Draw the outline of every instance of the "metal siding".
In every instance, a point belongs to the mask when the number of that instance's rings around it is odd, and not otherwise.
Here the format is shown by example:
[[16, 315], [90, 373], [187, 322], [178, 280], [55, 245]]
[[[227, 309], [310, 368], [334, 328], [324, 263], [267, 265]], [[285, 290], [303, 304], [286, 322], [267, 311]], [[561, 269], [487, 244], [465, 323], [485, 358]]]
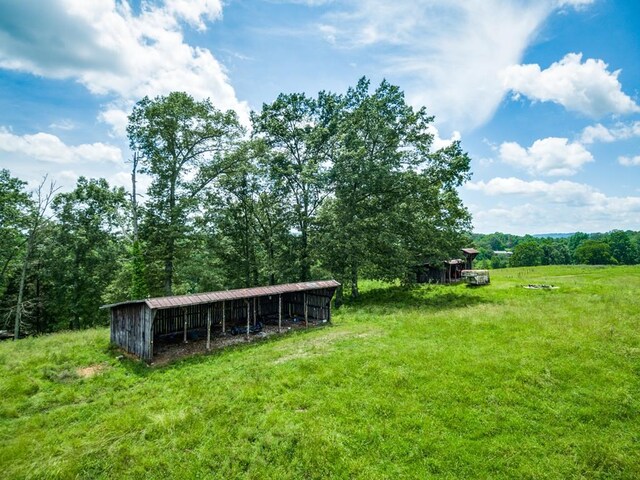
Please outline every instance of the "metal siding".
[[336, 288], [341, 285], [335, 280], [324, 280], [326, 281], [305, 282], [249, 288], [189, 295], [166, 297], [161, 297], [103, 306], [100, 308], [105, 308], [144, 303], [153, 309], [161, 309], [211, 303], [215, 301], [230, 300], [235, 300], [287, 293], [302, 292], [330, 288]]

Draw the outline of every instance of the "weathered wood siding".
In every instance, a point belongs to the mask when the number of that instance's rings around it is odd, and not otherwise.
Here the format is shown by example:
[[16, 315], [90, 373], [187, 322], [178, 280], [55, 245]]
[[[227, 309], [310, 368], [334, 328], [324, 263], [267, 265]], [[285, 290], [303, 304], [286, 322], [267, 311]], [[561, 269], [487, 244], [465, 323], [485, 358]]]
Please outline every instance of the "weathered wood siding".
[[146, 360], [150, 360], [152, 357], [151, 333], [152, 319], [152, 311], [143, 303], [138, 304], [117, 306], [112, 308], [111, 315], [111, 342], [122, 348], [126, 351]]
[[151, 310], [145, 302], [111, 306], [111, 342], [128, 352], [148, 361], [152, 360], [153, 356], [154, 339], [164, 335], [184, 333], [186, 319], [186, 330], [207, 329], [208, 313], [211, 312], [211, 326], [221, 326], [223, 317], [223, 304], [225, 322], [228, 329], [235, 325], [245, 325], [248, 318], [259, 320], [278, 317], [280, 297], [282, 301], [282, 317], [286, 319], [297, 318], [302, 321], [305, 317], [310, 321], [331, 321], [330, 302], [336, 288], [328, 288], [300, 292], [286, 293], [237, 299], [206, 304]]

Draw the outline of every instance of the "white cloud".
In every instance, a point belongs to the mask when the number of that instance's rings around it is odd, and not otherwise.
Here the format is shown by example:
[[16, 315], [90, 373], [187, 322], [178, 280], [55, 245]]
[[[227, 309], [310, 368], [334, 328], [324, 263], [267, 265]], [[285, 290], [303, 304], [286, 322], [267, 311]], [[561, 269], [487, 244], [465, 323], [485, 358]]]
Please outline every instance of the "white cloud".
[[210, 97], [218, 108], [236, 110], [246, 122], [248, 115], [247, 104], [238, 100], [223, 67], [207, 49], [192, 46], [185, 42], [181, 21], [201, 30], [206, 29], [206, 21], [218, 18], [223, 10], [220, 0], [168, 0], [160, 4], [143, 2], [140, 14], [136, 15], [126, 1], [100, 0], [89, 2], [82, 0], [53, 0], [46, 2], [35, 0], [24, 0], [0, 7], [0, 68], [26, 72], [51, 78], [73, 79], [84, 85], [92, 94], [105, 96], [108, 103], [99, 118], [110, 124], [118, 134], [123, 134], [122, 119], [130, 110], [134, 102], [145, 96], [163, 95], [176, 90], [185, 91], [199, 99]]
[[498, 0], [471, 1], [465, 0], [418, 0], [411, 2], [390, 2], [386, 0], [355, 0], [323, 17], [317, 32], [337, 48], [369, 49], [373, 59], [380, 62], [385, 76], [395, 82], [402, 84], [410, 101], [415, 105], [426, 105], [431, 113], [435, 114], [439, 123], [461, 130], [477, 127], [490, 119], [505, 93], [499, 72], [521, 61], [524, 52], [544, 20], [553, 12], [560, 8], [584, 6], [590, 1], [525, 0], [516, 2]]
[[557, 6], [561, 8], [567, 6], [568, 6], [572, 7], [576, 9], [581, 9], [589, 5], [593, 4], [596, 0], [557, 0]]
[[536, 140], [531, 146], [525, 149], [516, 142], [506, 142], [501, 145], [499, 150], [501, 160], [511, 165], [524, 169], [529, 173], [533, 175], [560, 176], [572, 175], [578, 172], [584, 164], [594, 160], [592, 155], [579, 142], [569, 143], [567, 138], [548, 137], [548, 138]]
[[535, 101], [550, 101], [561, 105], [569, 110], [579, 112], [591, 117], [600, 117], [610, 114], [626, 114], [640, 111], [640, 107], [628, 96], [623, 92], [618, 77], [620, 70], [609, 72], [607, 64], [601, 60], [589, 59], [582, 62], [582, 53], [569, 53], [562, 59], [543, 71], [538, 64], [512, 65], [505, 69], [502, 74], [504, 87], [518, 94], [523, 94]]
[[67, 131], [72, 130], [76, 128], [76, 126], [71, 120], [67, 119], [63, 119], [61, 120], [53, 123], [49, 125], [49, 128]]
[[445, 148], [451, 145], [455, 141], [461, 140], [461, 135], [459, 131], [453, 131], [450, 138], [441, 138], [440, 133], [436, 127], [432, 123], [427, 130], [433, 135], [432, 150], [436, 151], [440, 149]]
[[591, 126], [587, 126], [583, 131], [580, 138], [582, 143], [589, 144], [597, 142], [607, 142], [607, 143], [636, 137], [640, 137], [640, 121], [636, 121], [629, 124], [619, 123], [612, 127], [608, 128], [599, 123]]
[[620, 156], [618, 159], [619, 163], [624, 166], [640, 166], [640, 156], [629, 157], [627, 156]]
[[[640, 212], [640, 197], [610, 197], [589, 185], [564, 180], [551, 183], [542, 181], [527, 181], [516, 178], [504, 178], [498, 177], [488, 181], [470, 182], [464, 187], [468, 190], [481, 193], [498, 199], [490, 210], [476, 206], [472, 211], [476, 231], [488, 232], [493, 231], [503, 231], [517, 234], [586, 231], [606, 231], [616, 228], [637, 228], [637, 219]], [[524, 199], [524, 203], [517, 202]]]
[[23, 158], [27, 160], [38, 160], [57, 164], [90, 163], [99, 163], [106, 162], [116, 164], [122, 164], [122, 153], [120, 149], [112, 145], [102, 143], [84, 144], [73, 146], [67, 145], [54, 135], [41, 132], [30, 135], [15, 135], [5, 128], [0, 127], [0, 158], [4, 157], [8, 158], [15, 157]]

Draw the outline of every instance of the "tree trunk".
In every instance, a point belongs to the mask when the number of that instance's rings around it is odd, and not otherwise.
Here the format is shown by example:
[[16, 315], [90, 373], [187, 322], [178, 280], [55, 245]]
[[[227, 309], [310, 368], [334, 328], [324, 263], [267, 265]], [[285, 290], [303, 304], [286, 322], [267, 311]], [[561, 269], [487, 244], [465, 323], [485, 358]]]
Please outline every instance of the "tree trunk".
[[308, 247], [308, 235], [306, 222], [305, 222], [302, 229], [301, 234], [301, 281], [305, 282], [309, 280], [311, 275], [310, 274], [309, 256]]
[[133, 237], [135, 243], [138, 239], [138, 211], [137, 207], [136, 176], [137, 171], [138, 159], [137, 152], [134, 152], [132, 171], [131, 175], [132, 187], [132, 194], [131, 199], [132, 209]]
[[170, 296], [172, 295], [172, 287], [173, 265], [173, 255], [169, 255], [165, 260], [165, 276], [164, 287], [165, 295]]
[[334, 304], [336, 309], [340, 308], [343, 302], [343, 289], [342, 282], [339, 282], [342, 284], [337, 288], [335, 296], [335, 302]]
[[351, 271], [351, 295], [352, 299], [354, 299], [358, 298], [359, 294], [358, 283], [358, 273], [357, 266], [353, 265], [352, 264]]
[[27, 251], [23, 263], [17, 303], [16, 308], [15, 320], [14, 327], [14, 341], [18, 340], [20, 332], [20, 325], [22, 317], [23, 303], [23, 299], [26, 279], [27, 269], [28, 264], [32, 248], [33, 242], [33, 231], [29, 238], [27, 246]]

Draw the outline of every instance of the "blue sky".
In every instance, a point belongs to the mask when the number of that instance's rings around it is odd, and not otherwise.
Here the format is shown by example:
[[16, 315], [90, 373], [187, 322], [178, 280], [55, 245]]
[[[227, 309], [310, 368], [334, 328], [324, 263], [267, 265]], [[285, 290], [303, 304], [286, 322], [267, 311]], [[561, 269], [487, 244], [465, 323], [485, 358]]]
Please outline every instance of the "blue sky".
[[183, 89], [198, 98], [210, 97], [220, 109], [234, 108], [246, 122], [250, 112], [284, 92], [344, 91], [365, 74], [376, 84], [384, 78], [401, 87], [413, 106], [425, 106], [435, 117], [436, 147], [458, 137], [472, 159], [473, 179], [460, 190], [478, 232], [538, 233], [640, 229], [640, 3], [633, 1], [593, 0], [348, 0], [165, 0], [150, 1], [78, 0], [0, 0], [0, 165], [35, 186], [45, 173], [68, 190], [80, 175], [107, 178], [111, 183], [128, 187], [126, 116], [135, 102], [145, 95], [156, 96]]

